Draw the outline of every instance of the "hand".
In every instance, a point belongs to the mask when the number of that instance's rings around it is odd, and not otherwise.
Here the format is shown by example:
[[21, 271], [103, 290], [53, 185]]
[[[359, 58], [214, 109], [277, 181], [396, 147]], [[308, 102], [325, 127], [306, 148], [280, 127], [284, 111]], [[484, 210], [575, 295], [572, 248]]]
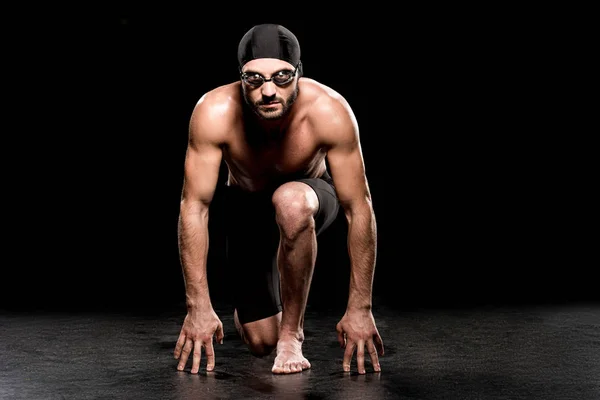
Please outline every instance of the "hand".
[[374, 371], [381, 372], [378, 355], [383, 356], [384, 352], [383, 343], [375, 324], [374, 318], [370, 310], [352, 310], [348, 309], [345, 314], [336, 327], [338, 334], [338, 340], [341, 347], [345, 349], [343, 361], [343, 370], [349, 373], [352, 358], [355, 350], [357, 354], [357, 365], [359, 374], [365, 374], [365, 346], [369, 354]]
[[215, 336], [217, 342], [222, 344], [224, 335], [222, 323], [212, 308], [207, 310], [195, 311], [188, 311], [183, 323], [181, 330], [174, 352], [174, 357], [179, 360], [177, 369], [181, 371], [184, 369], [190, 354], [193, 354], [191, 373], [198, 373], [200, 365], [202, 347], [204, 347], [207, 359], [206, 370], [213, 371], [215, 366], [215, 358], [213, 344], [213, 336]]

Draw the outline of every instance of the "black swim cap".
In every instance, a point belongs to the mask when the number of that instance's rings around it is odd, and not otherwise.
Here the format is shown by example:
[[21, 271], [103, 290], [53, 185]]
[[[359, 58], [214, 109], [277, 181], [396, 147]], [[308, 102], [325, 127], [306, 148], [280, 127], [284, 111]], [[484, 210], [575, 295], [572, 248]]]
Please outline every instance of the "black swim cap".
[[238, 46], [238, 60], [240, 68], [249, 61], [259, 58], [276, 58], [287, 62], [291, 64], [295, 67], [299, 65], [301, 55], [299, 42], [295, 35], [289, 30], [281, 25], [273, 24], [261, 24], [253, 27], [243, 36]]

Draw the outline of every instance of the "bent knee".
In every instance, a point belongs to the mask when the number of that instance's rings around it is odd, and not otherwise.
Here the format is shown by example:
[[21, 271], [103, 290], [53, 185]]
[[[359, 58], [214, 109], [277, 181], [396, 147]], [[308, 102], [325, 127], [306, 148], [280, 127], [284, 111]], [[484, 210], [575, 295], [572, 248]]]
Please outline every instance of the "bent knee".
[[276, 348], [279, 336], [278, 334], [279, 326], [281, 319], [281, 312], [273, 316], [256, 321], [246, 323], [242, 325], [237, 318], [237, 309], [234, 315], [234, 317], [237, 327], [244, 341], [253, 355], [260, 357], [268, 355]]
[[251, 354], [257, 357], [262, 357], [267, 356], [272, 353], [275, 349], [277, 345], [277, 341], [267, 340], [263, 340], [259, 338], [257, 339], [253, 339], [246, 341]]
[[276, 213], [276, 219], [278, 224], [283, 228], [284, 232], [292, 234], [305, 228], [311, 226], [314, 222], [313, 218], [319, 207], [318, 198], [310, 186], [300, 182], [288, 182], [277, 189], [273, 195], [272, 200]]

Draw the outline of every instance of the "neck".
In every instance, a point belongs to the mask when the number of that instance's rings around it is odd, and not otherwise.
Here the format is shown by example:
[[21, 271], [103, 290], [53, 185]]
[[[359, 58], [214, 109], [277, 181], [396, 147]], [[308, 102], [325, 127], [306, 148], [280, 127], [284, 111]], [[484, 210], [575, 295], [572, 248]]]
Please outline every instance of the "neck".
[[255, 118], [255, 122], [259, 129], [263, 131], [270, 137], [279, 137], [282, 133], [286, 131], [289, 124], [288, 117], [287, 115], [275, 120], [265, 120], [258, 117]]
[[262, 118], [246, 107], [246, 122], [254, 128], [250, 130], [258, 133], [266, 139], [275, 140], [281, 137], [286, 132], [292, 118], [291, 113], [287, 113], [280, 118], [271, 120]]

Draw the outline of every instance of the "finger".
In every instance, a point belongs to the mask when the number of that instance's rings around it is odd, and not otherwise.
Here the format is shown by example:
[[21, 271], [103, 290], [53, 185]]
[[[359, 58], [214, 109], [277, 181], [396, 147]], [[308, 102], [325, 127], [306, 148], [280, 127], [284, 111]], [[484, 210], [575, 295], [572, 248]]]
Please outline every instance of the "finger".
[[191, 373], [195, 374], [199, 372], [200, 364], [201, 360], [202, 342], [199, 340], [194, 341], [193, 355]]
[[344, 353], [343, 362], [343, 371], [345, 372], [349, 372], [350, 370], [351, 361], [353, 356], [354, 350], [356, 346], [355, 342], [347, 342]]
[[[219, 344], [223, 344], [224, 332], [224, 331], [222, 323], [220, 323], [216, 330], [215, 335], [216, 340]], [[212, 347], [212, 342], [211, 345]]]
[[384, 354], [384, 347], [383, 342], [379, 333], [377, 332], [374, 336], [374, 342], [376, 347], [377, 347], [379, 354], [379, 355], [383, 356]]
[[186, 339], [185, 344], [182, 349], [181, 354], [179, 361], [178, 367], [177, 367], [179, 371], [183, 371], [187, 362], [189, 355], [192, 350], [193, 346], [193, 343], [191, 339]]
[[213, 344], [212, 339], [211, 341], [207, 341], [205, 344], [205, 355], [207, 359], [207, 363], [206, 370], [209, 371], [213, 371], [215, 366], [215, 357]]
[[176, 359], [180, 357], [183, 346], [184, 346], [186, 337], [184, 333], [181, 333], [178, 338], [174, 351], [174, 358], [176, 358]]
[[364, 347], [364, 343], [362, 340], [357, 343], [357, 366], [359, 374], [365, 374], [366, 372], [364, 364], [365, 357], [363, 356], [365, 355], [364, 351], [365, 345]]
[[377, 350], [374, 343], [371, 341], [367, 341], [366, 346], [367, 344], [367, 350], [370, 356], [371, 361], [374, 371], [378, 372], [382, 371], [381, 370], [378, 358]]

